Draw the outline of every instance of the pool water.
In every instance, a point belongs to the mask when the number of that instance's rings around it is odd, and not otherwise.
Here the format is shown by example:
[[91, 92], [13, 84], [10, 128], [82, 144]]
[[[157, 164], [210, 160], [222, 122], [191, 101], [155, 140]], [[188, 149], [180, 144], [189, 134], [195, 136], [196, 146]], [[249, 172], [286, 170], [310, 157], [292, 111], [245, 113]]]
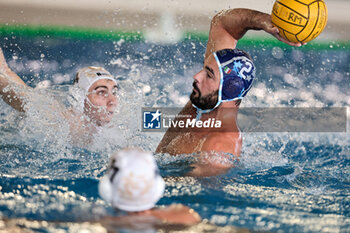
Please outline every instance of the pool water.
[[[92, 221], [115, 213], [111, 206], [99, 197], [97, 189], [98, 181], [105, 173], [110, 154], [115, 150], [131, 146], [153, 151], [162, 137], [161, 133], [141, 133], [141, 107], [167, 106], [180, 107], [186, 103], [192, 88], [192, 77], [202, 66], [205, 42], [197, 40], [188, 40], [172, 45], [161, 45], [138, 41], [114, 41], [34, 37], [1, 36], [2, 47], [10, 67], [23, 78], [28, 85], [35, 87], [50, 80], [52, 87], [37, 89], [30, 102], [31, 109], [26, 116], [18, 113], [0, 100], [0, 118], [0, 215], [3, 220], [0, 226], [44, 232], [66, 231], [73, 232], [83, 229], [92, 232], [104, 232], [105, 228], [95, 224], [85, 225], [81, 221]], [[157, 204], [182, 203], [196, 210], [205, 221], [187, 231], [232, 231], [237, 228], [252, 231], [291, 232], [350, 232], [350, 140], [349, 133], [301, 133], [243, 133], [243, 145], [241, 158], [228, 173], [216, 177], [196, 178], [184, 176], [197, 155], [174, 156], [155, 154], [160, 171], [166, 182], [165, 195]], [[242, 107], [348, 107], [350, 103], [350, 47], [339, 49], [333, 47], [317, 49], [310, 46], [303, 49], [283, 47], [263, 42], [259, 44], [238, 44], [238, 48], [248, 51], [254, 59], [257, 69], [257, 78], [250, 92], [242, 103]], [[63, 121], [52, 112], [48, 113], [45, 101], [52, 99], [60, 100], [67, 105], [72, 104], [70, 85], [77, 69], [89, 65], [103, 66], [112, 73], [117, 75], [121, 86], [120, 101], [116, 118], [103, 134], [96, 137], [92, 146], [78, 147], [70, 143], [67, 127]]]

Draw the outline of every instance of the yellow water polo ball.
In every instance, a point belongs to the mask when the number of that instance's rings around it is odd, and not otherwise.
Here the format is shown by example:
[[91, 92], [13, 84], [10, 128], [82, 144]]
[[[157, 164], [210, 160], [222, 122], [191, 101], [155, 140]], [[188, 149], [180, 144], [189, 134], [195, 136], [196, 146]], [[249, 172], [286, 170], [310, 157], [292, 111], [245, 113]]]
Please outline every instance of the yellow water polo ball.
[[274, 4], [271, 16], [272, 18], [272, 22], [275, 26], [279, 28], [280, 35], [286, 39], [292, 42], [308, 42], [316, 38], [324, 29], [327, 23], [328, 16], [326, 4], [323, 0], [276, 0]]

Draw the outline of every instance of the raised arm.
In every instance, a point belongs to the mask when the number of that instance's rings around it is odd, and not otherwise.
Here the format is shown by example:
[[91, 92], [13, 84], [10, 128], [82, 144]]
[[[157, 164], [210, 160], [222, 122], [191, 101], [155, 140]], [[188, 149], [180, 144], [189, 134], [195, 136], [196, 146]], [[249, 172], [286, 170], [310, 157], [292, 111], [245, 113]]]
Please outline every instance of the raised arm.
[[229, 48], [235, 48], [238, 40], [241, 39], [248, 30], [263, 30], [277, 38], [279, 40], [289, 45], [294, 46], [301, 46], [301, 43], [293, 43], [288, 41], [281, 37], [278, 33], [279, 31], [277, 27], [274, 27], [271, 21], [271, 16], [268, 14], [253, 10], [247, 9], [229, 9], [231, 10], [222, 11], [213, 17], [211, 24], [208, 43], [207, 45], [205, 57], [208, 57], [211, 53], [222, 49]]
[[[0, 49], [0, 95], [3, 100], [8, 104], [15, 109], [19, 111], [24, 111], [23, 106], [23, 102], [22, 100], [27, 86], [21, 78], [9, 68], [7, 63], [5, 59], [1, 47]], [[8, 87], [10, 88], [5, 88]]]

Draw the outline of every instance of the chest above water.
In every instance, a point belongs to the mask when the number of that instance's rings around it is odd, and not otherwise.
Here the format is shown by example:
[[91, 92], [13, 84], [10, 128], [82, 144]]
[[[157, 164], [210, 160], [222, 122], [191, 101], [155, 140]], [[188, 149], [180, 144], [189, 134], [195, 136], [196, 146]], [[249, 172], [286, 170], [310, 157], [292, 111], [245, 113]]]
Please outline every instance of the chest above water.
[[199, 133], [188, 132], [184, 133], [181, 133], [172, 139], [167, 146], [166, 150], [167, 150], [169, 154], [174, 154], [172, 155], [179, 154], [190, 154], [199, 151], [201, 151], [202, 146], [206, 139], [206, 135], [202, 133]]

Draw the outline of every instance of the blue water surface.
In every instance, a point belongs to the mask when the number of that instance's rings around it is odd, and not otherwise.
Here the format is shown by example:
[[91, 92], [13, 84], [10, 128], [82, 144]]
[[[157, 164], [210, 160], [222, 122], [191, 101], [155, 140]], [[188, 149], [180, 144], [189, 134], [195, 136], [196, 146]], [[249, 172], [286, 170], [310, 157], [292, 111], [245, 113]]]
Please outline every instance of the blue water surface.
[[[166, 190], [158, 205], [182, 203], [196, 210], [204, 220], [202, 224], [210, 224], [215, 232], [225, 227], [245, 228], [251, 231], [291, 232], [350, 232], [350, 158], [349, 133], [243, 133], [243, 145], [241, 158], [228, 173], [214, 177], [196, 178], [186, 176], [196, 155], [172, 156], [155, 154], [162, 175], [166, 182]], [[162, 135], [139, 132], [139, 119], [125, 117], [116, 119], [132, 142], [108, 141], [100, 148], [79, 148], [64, 141], [65, 133], [58, 129], [26, 124], [28, 117], [18, 113], [0, 100], [0, 175], [0, 216], [10, 224], [12, 218], [16, 227], [45, 232], [61, 229], [73, 232], [73, 226], [59, 225], [59, 222], [76, 222], [97, 220], [101, 217], [115, 214], [113, 208], [99, 197], [97, 187], [99, 179], [104, 175], [111, 151], [131, 145], [154, 151]], [[61, 38], [2, 36], [0, 41], [10, 67], [23, 78], [29, 86], [34, 87], [48, 79], [53, 86], [71, 84], [77, 69], [89, 65], [103, 66], [118, 77], [125, 92], [122, 97], [138, 111], [144, 106], [183, 106], [192, 90], [192, 76], [201, 69], [206, 42], [188, 40], [174, 45], [161, 45], [144, 42], [81, 40]], [[347, 107], [350, 103], [349, 95], [350, 73], [350, 49], [312, 49], [287, 48], [262, 44], [239, 47], [251, 53], [257, 68], [257, 80], [241, 105], [251, 107], [274, 107], [278, 106], [301, 107]], [[18, 219], [43, 221], [52, 223], [35, 225], [25, 224]], [[63, 102], [68, 89], [58, 89]]]

